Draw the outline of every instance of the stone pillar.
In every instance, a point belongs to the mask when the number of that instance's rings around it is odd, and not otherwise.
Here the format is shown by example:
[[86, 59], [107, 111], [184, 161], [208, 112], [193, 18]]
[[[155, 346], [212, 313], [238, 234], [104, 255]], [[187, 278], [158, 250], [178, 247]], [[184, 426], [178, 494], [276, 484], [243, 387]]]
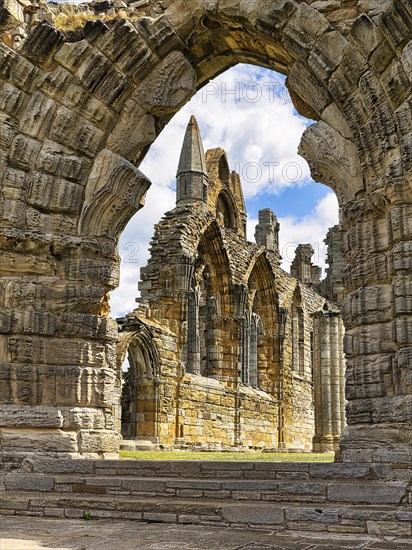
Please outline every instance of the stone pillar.
[[342, 343], [344, 340], [345, 329], [343, 319], [341, 315], [338, 318], [338, 337], [339, 345], [338, 349], [339, 353], [338, 368], [339, 384], [339, 388], [340, 396], [339, 394], [340, 412], [340, 423], [339, 434], [335, 441], [335, 449], [339, 449], [340, 437], [346, 425], [346, 415], [345, 406], [346, 402], [345, 397], [345, 385], [346, 361], [343, 347]]
[[[115, 433], [114, 398], [116, 376], [115, 359], [116, 355], [117, 323], [106, 316], [109, 310], [102, 279], [102, 273], [116, 275], [111, 261], [105, 258], [98, 239], [63, 236], [54, 238], [41, 232], [21, 243], [17, 252], [15, 239], [24, 234], [16, 228], [3, 230], [3, 256], [0, 266], [2, 277], [0, 288], [0, 374], [1, 425], [0, 432], [3, 465], [18, 466], [22, 459], [33, 453], [43, 456], [65, 456], [102, 458], [118, 451], [119, 436]], [[106, 283], [116, 285], [108, 276]]]
[[316, 453], [321, 450], [321, 434], [323, 434], [322, 398], [321, 385], [322, 381], [321, 376], [321, 367], [320, 369], [321, 361], [321, 327], [320, 329], [321, 319], [319, 314], [317, 315], [313, 315], [313, 338], [312, 361], [313, 375], [314, 397], [315, 434], [313, 441], [313, 449]]
[[313, 315], [313, 333], [314, 343], [313, 360], [315, 415], [315, 436], [313, 442], [314, 451], [337, 450], [344, 419], [344, 360], [342, 352], [343, 323], [339, 312], [322, 312]]
[[250, 383], [250, 371], [251, 349], [251, 342], [252, 320], [252, 314], [250, 310], [247, 310], [244, 317], [242, 321], [242, 368], [241, 379], [243, 383], [248, 384]]
[[284, 389], [285, 376], [284, 353], [284, 347], [286, 331], [286, 327], [288, 314], [288, 309], [284, 307], [279, 307], [278, 312], [278, 329], [279, 367], [279, 382], [278, 405], [278, 446], [280, 449], [285, 448], [285, 416]]
[[199, 323], [200, 288], [197, 286], [189, 292], [188, 319], [187, 355], [187, 372], [194, 374], [200, 374], [200, 346]]
[[280, 263], [279, 240], [279, 231], [280, 225], [274, 212], [267, 208], [259, 211], [258, 216], [258, 224], [255, 229], [255, 239], [257, 244], [265, 247], [268, 252], [273, 252], [278, 258]]
[[331, 433], [334, 439], [333, 443], [335, 443], [335, 438], [338, 437], [341, 431], [341, 414], [340, 391], [340, 380], [339, 357], [339, 349], [342, 345], [342, 341], [339, 342], [339, 315], [330, 315], [330, 364], [331, 378], [330, 382], [331, 396], [331, 422], [332, 428]]
[[261, 323], [260, 317], [256, 313], [252, 313], [251, 325], [250, 342], [250, 349], [249, 372], [249, 376], [250, 384], [255, 387], [258, 387], [258, 341], [259, 327]]
[[[378, 206], [361, 201], [352, 206], [352, 215], [344, 220], [347, 230], [343, 248], [347, 266], [344, 279], [345, 286], [351, 291], [344, 301], [343, 308], [347, 330], [345, 336], [345, 351], [347, 359], [347, 378], [346, 391], [348, 424], [341, 439], [341, 457], [343, 461], [368, 461], [410, 463], [412, 454], [412, 287], [410, 282], [412, 238], [412, 204], [396, 204], [390, 207], [385, 200]], [[359, 261], [359, 250], [363, 251], [362, 261]]]

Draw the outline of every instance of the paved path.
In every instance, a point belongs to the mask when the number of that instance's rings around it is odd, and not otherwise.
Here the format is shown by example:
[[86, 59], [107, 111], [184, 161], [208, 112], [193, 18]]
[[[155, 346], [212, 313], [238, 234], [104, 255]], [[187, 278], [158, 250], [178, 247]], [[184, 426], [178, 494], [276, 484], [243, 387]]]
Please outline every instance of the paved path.
[[361, 535], [324, 534], [310, 535], [303, 533], [283, 534], [268, 530], [246, 530], [204, 526], [137, 523], [126, 521], [51, 519], [16, 516], [0, 516], [0, 550], [191, 550], [315, 550], [352, 549], [385, 550], [411, 550], [412, 540], [406, 540], [394, 542], [389, 539], [384, 541]]

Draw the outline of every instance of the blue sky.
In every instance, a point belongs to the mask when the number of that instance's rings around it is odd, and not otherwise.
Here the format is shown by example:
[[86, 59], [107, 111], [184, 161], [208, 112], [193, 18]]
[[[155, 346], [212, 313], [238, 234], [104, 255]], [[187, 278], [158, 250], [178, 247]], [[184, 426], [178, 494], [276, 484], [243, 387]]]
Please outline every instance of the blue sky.
[[307, 163], [296, 152], [303, 130], [313, 122], [300, 116], [294, 108], [284, 84], [285, 78], [277, 73], [247, 65], [237, 65], [221, 75], [201, 90], [183, 107], [162, 132], [139, 167], [152, 182], [146, 201], [146, 206], [132, 218], [120, 239], [119, 250], [122, 259], [120, 288], [111, 293], [112, 317], [121, 316], [135, 307], [134, 299], [138, 294], [139, 269], [147, 263], [148, 247], [154, 227], [165, 211], [172, 209], [175, 203], [175, 175], [184, 134], [190, 115], [194, 114], [198, 121], [205, 149], [222, 147], [227, 151], [230, 168], [240, 173], [248, 214], [248, 238], [252, 241], [258, 210], [269, 207], [276, 213], [280, 222], [280, 237], [284, 268], [288, 271], [297, 243], [310, 242], [315, 249], [314, 262], [324, 267], [325, 249], [323, 242], [327, 229], [338, 222], [338, 209], [336, 197], [329, 188], [311, 180]]

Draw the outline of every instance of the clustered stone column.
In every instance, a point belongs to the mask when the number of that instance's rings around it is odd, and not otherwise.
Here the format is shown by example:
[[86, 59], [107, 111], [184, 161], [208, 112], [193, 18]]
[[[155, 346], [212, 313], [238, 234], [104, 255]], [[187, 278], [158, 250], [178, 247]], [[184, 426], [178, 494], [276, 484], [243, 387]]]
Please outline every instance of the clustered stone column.
[[[346, 395], [348, 400], [347, 413], [348, 425], [341, 440], [342, 460], [387, 461], [410, 462], [412, 454], [412, 359], [411, 286], [410, 281], [411, 265], [412, 205], [396, 203], [405, 200], [406, 186], [399, 183], [399, 189], [393, 189], [390, 197], [392, 204], [385, 198], [377, 205], [363, 199], [352, 205], [351, 216], [343, 220], [348, 229], [343, 249], [348, 263], [344, 281], [347, 288], [354, 289], [345, 300], [343, 309], [345, 321], [351, 328], [346, 331], [345, 350], [347, 360]], [[363, 262], [359, 262], [357, 249], [364, 250]]]
[[313, 315], [313, 371], [315, 414], [315, 434], [313, 442], [314, 452], [338, 450], [340, 435], [345, 425], [344, 403], [345, 363], [343, 354], [340, 350], [344, 331], [343, 322], [339, 313], [333, 312], [320, 312]]
[[199, 314], [200, 290], [198, 286], [196, 286], [189, 292], [188, 321], [187, 352], [187, 367], [189, 373], [196, 374], [200, 374], [200, 345], [199, 322]]
[[250, 342], [249, 371], [249, 381], [252, 386], [257, 387], [258, 385], [258, 339], [259, 333], [261, 326], [261, 320], [258, 314], [252, 313], [251, 323]]

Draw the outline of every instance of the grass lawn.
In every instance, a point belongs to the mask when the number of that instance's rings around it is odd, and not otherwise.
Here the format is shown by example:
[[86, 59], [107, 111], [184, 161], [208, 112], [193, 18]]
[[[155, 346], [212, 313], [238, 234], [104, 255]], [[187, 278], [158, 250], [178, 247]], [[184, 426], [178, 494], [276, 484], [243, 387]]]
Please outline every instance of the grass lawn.
[[254, 461], [277, 462], [333, 462], [334, 458], [334, 453], [272, 453], [250, 452], [200, 452], [178, 451], [126, 451], [122, 450], [120, 453], [120, 458], [126, 458], [153, 460], [202, 460], [225, 461]]

